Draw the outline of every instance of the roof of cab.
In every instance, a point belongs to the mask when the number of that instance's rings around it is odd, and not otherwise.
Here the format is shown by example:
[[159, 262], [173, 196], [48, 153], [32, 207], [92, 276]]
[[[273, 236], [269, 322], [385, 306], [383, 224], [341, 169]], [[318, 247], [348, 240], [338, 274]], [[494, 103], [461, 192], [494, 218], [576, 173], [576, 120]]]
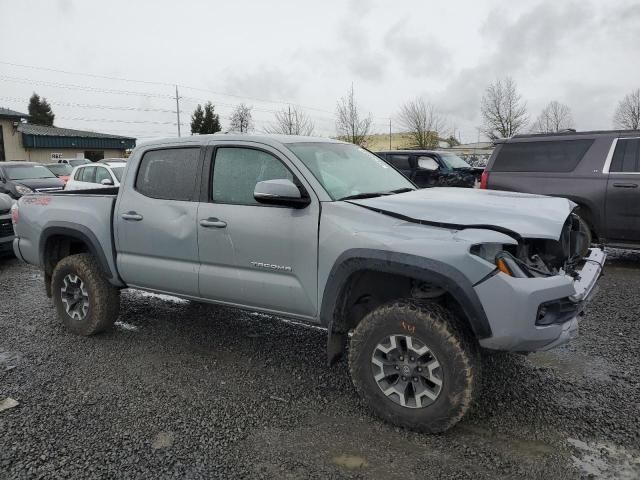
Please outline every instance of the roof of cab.
[[229, 141], [237, 141], [261, 143], [267, 145], [275, 147], [287, 144], [312, 142], [333, 143], [346, 143], [339, 140], [323, 137], [317, 137], [290, 135], [270, 134], [242, 134], [234, 133], [222, 134], [218, 133], [207, 135], [195, 135], [183, 137], [166, 138], [151, 140], [139, 143], [138, 147], [146, 147], [167, 144], [177, 144], [181, 143], [192, 144], [205, 144], [212, 140]]

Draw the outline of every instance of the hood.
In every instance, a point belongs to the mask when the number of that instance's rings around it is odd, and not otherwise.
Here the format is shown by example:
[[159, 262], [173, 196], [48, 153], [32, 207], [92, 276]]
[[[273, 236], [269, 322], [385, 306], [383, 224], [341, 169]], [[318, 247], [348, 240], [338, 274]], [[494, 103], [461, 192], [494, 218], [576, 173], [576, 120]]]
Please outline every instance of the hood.
[[29, 179], [12, 180], [13, 183], [25, 186], [32, 189], [49, 188], [64, 188], [64, 182], [60, 179], [56, 177], [49, 178]]
[[349, 202], [399, 218], [457, 230], [468, 228], [485, 228], [525, 238], [559, 239], [565, 221], [576, 205], [568, 199], [513, 192], [462, 188], [429, 188], [405, 193], [367, 199], [349, 200]]

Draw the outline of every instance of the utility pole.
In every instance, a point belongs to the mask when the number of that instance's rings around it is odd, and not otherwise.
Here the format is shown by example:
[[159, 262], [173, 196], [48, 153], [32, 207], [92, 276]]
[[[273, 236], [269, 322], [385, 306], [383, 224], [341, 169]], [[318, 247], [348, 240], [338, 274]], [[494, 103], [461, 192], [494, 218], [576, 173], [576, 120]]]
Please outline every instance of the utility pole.
[[392, 122], [391, 118], [389, 118], [389, 148], [391, 151], [392, 145], [392, 128], [391, 124]]
[[177, 113], [177, 121], [178, 133], [178, 137], [181, 137], [180, 113], [179, 96], [178, 91], [178, 87], [176, 84], [175, 89], [175, 93]]

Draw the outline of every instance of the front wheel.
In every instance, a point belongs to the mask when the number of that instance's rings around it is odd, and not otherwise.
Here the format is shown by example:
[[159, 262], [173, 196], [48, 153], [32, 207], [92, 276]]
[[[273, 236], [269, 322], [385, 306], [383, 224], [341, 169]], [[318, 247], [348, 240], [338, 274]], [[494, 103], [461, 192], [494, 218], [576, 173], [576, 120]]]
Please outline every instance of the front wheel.
[[458, 422], [468, 410], [479, 388], [480, 358], [477, 344], [452, 313], [435, 303], [417, 303], [410, 301], [402, 301], [383, 306], [369, 313], [358, 325], [352, 337], [349, 358], [349, 364], [353, 383], [359, 393], [376, 415], [395, 425], [429, 433], [443, 432]]
[[101, 270], [93, 256], [84, 253], [69, 256], [62, 259], [56, 266], [52, 275], [51, 289], [54, 302], [59, 317], [67, 328], [78, 335], [89, 336], [103, 331], [112, 326], [119, 314], [119, 290], [114, 287], [105, 279]]

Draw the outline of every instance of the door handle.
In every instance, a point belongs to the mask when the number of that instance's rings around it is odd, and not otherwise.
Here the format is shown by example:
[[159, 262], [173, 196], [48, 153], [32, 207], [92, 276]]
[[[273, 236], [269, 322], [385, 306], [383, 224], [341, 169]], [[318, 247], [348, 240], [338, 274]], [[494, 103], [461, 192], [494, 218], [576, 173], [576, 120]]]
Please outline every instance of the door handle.
[[209, 219], [204, 219], [199, 222], [202, 227], [209, 228], [224, 228], [227, 226], [226, 222], [222, 221], [217, 218], [207, 218]]
[[614, 183], [613, 186], [617, 188], [637, 188], [638, 186], [638, 184], [634, 183]]
[[136, 221], [141, 221], [143, 218], [143, 216], [133, 211], [129, 211], [131, 212], [124, 213], [120, 216], [125, 220]]

